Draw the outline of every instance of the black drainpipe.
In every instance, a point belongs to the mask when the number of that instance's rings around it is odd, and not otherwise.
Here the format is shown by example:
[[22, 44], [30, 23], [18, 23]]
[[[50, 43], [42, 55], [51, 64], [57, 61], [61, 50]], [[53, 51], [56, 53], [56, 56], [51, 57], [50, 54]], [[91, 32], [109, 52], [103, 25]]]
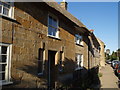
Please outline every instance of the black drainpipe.
[[90, 40], [88, 36], [88, 71], [90, 68], [90, 56], [89, 58], [90, 54], [89, 55], [90, 48]]

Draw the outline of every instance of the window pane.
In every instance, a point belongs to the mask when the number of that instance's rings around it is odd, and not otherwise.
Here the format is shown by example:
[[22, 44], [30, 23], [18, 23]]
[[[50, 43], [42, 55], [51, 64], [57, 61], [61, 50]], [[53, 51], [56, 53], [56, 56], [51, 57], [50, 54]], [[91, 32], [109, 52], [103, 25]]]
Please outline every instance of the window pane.
[[0, 5], [3, 5], [2, 1], [1, 3], [0, 1]]
[[77, 58], [77, 67], [81, 67], [82, 65], [81, 66], [82, 62], [82, 55], [77, 55], [76, 60]]
[[9, 12], [10, 11], [6, 8], [3, 8], [3, 14], [8, 16]]
[[52, 18], [53, 17], [49, 16], [49, 25], [53, 26], [52, 25]]
[[0, 73], [0, 80], [5, 80], [5, 73]]
[[7, 54], [7, 46], [1, 46], [1, 52], [2, 50], [1, 54]]
[[2, 6], [0, 6], [0, 13], [2, 13]]
[[56, 36], [57, 31], [54, 27], [52, 30], [53, 30], [53, 36]]
[[3, 3], [3, 6], [7, 8], [10, 8], [10, 5], [9, 4]]
[[79, 38], [82, 39], [82, 36], [79, 35]]
[[48, 27], [48, 35], [52, 35], [52, 27]]
[[53, 25], [51, 26], [55, 26], [53, 27], [57, 28], [57, 20], [55, 19], [53, 19]]
[[76, 42], [77, 44], [81, 44], [82, 40], [82, 36], [76, 34], [75, 37], [76, 35]]
[[5, 55], [0, 55], [0, 61], [1, 63], [5, 63], [7, 58], [7, 56]]
[[5, 71], [6, 64], [0, 64], [0, 72], [3, 71]]

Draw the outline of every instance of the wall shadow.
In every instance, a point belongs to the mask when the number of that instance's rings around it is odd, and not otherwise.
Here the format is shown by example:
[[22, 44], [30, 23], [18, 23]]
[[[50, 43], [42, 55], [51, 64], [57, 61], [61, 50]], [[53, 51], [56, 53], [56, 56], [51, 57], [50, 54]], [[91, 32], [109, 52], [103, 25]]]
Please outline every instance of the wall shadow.
[[[100, 80], [98, 75], [99, 71], [99, 66], [94, 67], [90, 69], [89, 70], [84, 67], [79, 68], [75, 68], [76, 66], [76, 62], [70, 59], [66, 58], [66, 61], [64, 61], [64, 69], [63, 68], [63, 72], [59, 73], [60, 76], [58, 77], [58, 81], [62, 83], [62, 87], [61, 85], [60, 89], [67, 89], [65, 88], [70, 89], [76, 89], [74, 88], [83, 90], [90, 89], [97, 89], [99, 90], [101, 86]], [[73, 68], [69, 69], [70, 65], [72, 68], [71, 64], [73, 64]], [[72, 71], [68, 73], [67, 71], [64, 71], [65, 70], [67, 70], [67, 67], [69, 71]]]
[[101, 83], [98, 75], [99, 71], [99, 66], [96, 66], [94, 67], [89, 70], [88, 69], [88, 73], [90, 81], [91, 84], [89, 88], [92, 89], [93, 88], [100, 89], [101, 85]]

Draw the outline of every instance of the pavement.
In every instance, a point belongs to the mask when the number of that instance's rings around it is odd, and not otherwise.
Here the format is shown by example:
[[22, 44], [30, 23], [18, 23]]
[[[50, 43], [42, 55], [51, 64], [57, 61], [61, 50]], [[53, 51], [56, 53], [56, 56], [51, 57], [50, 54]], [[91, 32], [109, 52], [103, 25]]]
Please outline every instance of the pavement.
[[109, 65], [107, 63], [105, 67], [100, 69], [101, 74], [102, 72], [102, 77], [100, 77], [101, 87], [102, 89], [107, 88], [111, 89], [112, 90], [120, 90], [118, 87], [118, 79], [116, 75], [115, 76], [113, 68]]

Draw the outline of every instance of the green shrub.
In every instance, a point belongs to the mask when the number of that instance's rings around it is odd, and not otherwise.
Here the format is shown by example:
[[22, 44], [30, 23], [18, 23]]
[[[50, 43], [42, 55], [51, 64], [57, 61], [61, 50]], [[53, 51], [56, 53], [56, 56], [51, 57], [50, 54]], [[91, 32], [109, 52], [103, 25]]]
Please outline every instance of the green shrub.
[[102, 73], [98, 73], [98, 77], [102, 77]]

